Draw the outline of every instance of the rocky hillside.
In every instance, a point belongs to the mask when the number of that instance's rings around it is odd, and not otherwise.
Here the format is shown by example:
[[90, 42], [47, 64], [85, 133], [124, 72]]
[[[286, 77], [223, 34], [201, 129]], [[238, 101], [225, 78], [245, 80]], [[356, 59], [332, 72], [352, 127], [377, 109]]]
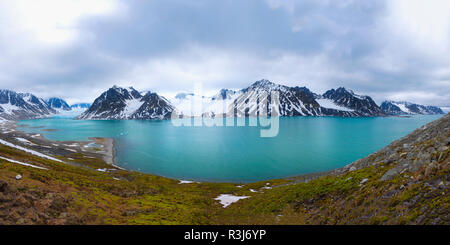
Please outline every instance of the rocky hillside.
[[408, 102], [385, 101], [381, 103], [381, 110], [388, 115], [413, 115], [417, 114], [426, 115], [445, 114], [442, 110], [441, 108], [434, 106], [426, 106]]

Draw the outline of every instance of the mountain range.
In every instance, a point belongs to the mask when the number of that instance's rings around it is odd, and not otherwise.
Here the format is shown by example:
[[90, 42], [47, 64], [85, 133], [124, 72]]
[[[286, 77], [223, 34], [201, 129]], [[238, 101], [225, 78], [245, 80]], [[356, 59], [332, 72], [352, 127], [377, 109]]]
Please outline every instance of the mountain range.
[[412, 103], [403, 101], [398, 102], [394, 101], [384, 101], [381, 105], [381, 109], [390, 115], [404, 115], [425, 114], [444, 114], [444, 113], [441, 108], [434, 106], [426, 106]]
[[114, 86], [100, 95], [91, 105], [87, 103], [70, 105], [61, 98], [52, 98], [45, 100], [28, 93], [18, 93], [8, 90], [0, 90], [0, 120], [17, 120], [49, 117], [56, 114], [70, 114], [69, 111], [79, 111], [77, 119], [113, 119], [117, 120], [130, 119], [169, 119], [175, 111], [177, 116], [192, 117], [213, 117], [234, 116], [238, 117], [257, 116], [263, 113], [268, 115], [291, 116], [323, 116], [356, 117], [392, 116], [422, 114], [445, 114], [439, 107], [422, 105], [406, 102], [384, 101], [379, 107], [370, 96], [356, 94], [352, 90], [342, 87], [335, 89], [331, 89], [322, 94], [317, 94], [304, 87], [291, 87], [274, 83], [264, 79], [255, 82], [246, 88], [236, 91], [228, 89], [223, 89], [213, 96], [204, 96], [191, 93], [180, 93], [169, 99], [150, 91], [140, 92], [131, 87], [125, 88]]
[[[0, 89], [0, 121], [5, 120], [20, 120], [51, 117], [51, 116], [67, 112], [73, 110], [63, 99], [57, 98], [52, 98], [45, 100], [34, 95], [30, 93], [18, 93], [10, 90]], [[85, 105], [90, 105], [88, 104], [82, 104]]]
[[[89, 109], [79, 116], [78, 119], [165, 119], [170, 118], [172, 112], [176, 112], [178, 116], [197, 117], [221, 117], [228, 115], [240, 117], [251, 116], [258, 116], [259, 113], [264, 112], [268, 115], [291, 116], [328, 116], [351, 117], [366, 117], [400, 115], [405, 115], [411, 113], [396, 113], [383, 107], [378, 106], [370, 96], [356, 94], [351, 90], [342, 87], [335, 89], [331, 89], [320, 95], [312, 92], [307, 87], [292, 87], [276, 84], [266, 80], [261, 80], [255, 82], [248, 87], [238, 91], [223, 89], [213, 96], [204, 96], [191, 93], [180, 93], [168, 99], [156, 93], [146, 92], [141, 93], [131, 87], [127, 88], [121, 88], [117, 86], [112, 87], [97, 98]], [[428, 110], [417, 110], [416, 114], [444, 114], [438, 107], [416, 105]], [[275, 91], [278, 96], [272, 100], [271, 96]]]

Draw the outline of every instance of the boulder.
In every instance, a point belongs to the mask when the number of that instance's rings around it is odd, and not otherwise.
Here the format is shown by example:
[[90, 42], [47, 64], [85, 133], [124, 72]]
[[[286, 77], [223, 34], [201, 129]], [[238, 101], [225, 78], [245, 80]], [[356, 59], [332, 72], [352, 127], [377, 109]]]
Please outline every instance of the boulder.
[[395, 167], [389, 170], [382, 176], [380, 180], [385, 181], [393, 179], [394, 177], [398, 175], [401, 171], [401, 170], [402, 169]]

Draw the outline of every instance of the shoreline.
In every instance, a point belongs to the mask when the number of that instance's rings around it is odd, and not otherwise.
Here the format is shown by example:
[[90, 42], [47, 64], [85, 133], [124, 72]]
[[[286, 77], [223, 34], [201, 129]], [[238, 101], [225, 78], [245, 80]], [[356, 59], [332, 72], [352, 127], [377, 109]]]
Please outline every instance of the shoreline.
[[93, 142], [100, 145], [102, 145], [104, 150], [103, 159], [106, 163], [112, 166], [122, 170], [126, 170], [125, 169], [117, 165], [115, 159], [116, 154], [115, 145], [115, 141], [113, 138], [101, 137], [92, 137], [88, 139], [95, 141]]
[[[9, 142], [31, 149], [38, 148], [37, 150], [53, 155], [71, 159], [67, 155], [71, 153], [79, 153], [85, 155], [89, 158], [100, 158], [108, 165], [121, 170], [125, 170], [125, 169], [116, 165], [115, 160], [115, 146], [114, 139], [103, 137], [92, 137], [88, 138], [88, 141], [59, 141], [48, 139], [41, 133], [31, 133], [18, 129], [17, 121], [8, 121], [8, 122], [0, 124], [0, 136]], [[89, 145], [93, 143], [99, 145], [101, 150], [94, 146]], [[42, 130], [48, 132], [50, 130]], [[23, 126], [28, 127], [25, 125], [20, 125]]]

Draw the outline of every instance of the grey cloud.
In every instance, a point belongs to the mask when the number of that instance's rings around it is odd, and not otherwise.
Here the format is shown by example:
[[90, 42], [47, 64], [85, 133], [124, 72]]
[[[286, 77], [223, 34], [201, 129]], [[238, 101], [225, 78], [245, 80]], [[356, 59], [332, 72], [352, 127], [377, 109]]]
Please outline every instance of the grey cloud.
[[[56, 47], [43, 46], [32, 40], [9, 40], [5, 32], [0, 31], [0, 51], [5, 54], [0, 58], [0, 87], [33, 92], [43, 97], [60, 96], [72, 102], [91, 101], [104, 90], [115, 84], [127, 86], [132, 85], [141, 90], [172, 92], [193, 88], [193, 82], [203, 82], [206, 89], [215, 90], [222, 88], [242, 88], [259, 79], [266, 78], [288, 85], [306, 86], [317, 92], [323, 92], [328, 88], [346, 86], [360, 93], [371, 95], [379, 102], [386, 98], [400, 98], [420, 103], [449, 105], [449, 60], [425, 54], [410, 43], [393, 34], [386, 16], [390, 15], [388, 3], [381, 1], [284, 1], [270, 0], [266, 2], [253, 0], [247, 1], [144, 1], [121, 1], [127, 8], [121, 16], [90, 16], [80, 19], [77, 25], [79, 36], [75, 42]], [[23, 53], [19, 50], [31, 50]]]

